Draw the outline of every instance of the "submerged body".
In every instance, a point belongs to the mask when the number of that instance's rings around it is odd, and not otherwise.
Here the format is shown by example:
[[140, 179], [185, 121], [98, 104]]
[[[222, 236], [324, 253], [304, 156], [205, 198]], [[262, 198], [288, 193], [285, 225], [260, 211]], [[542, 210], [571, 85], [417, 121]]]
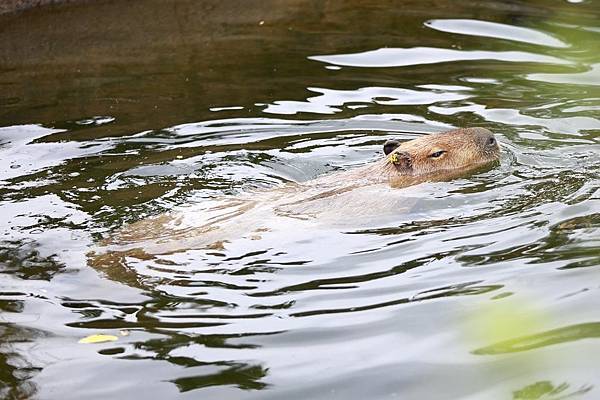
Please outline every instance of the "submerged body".
[[233, 240], [259, 240], [268, 235], [281, 235], [287, 232], [309, 232], [317, 226], [335, 228], [359, 221], [369, 222], [386, 210], [396, 214], [410, 209], [410, 197], [405, 196], [397, 189], [426, 181], [448, 180], [462, 175], [498, 159], [499, 147], [492, 133], [485, 128], [468, 128], [430, 135], [406, 142], [387, 141], [384, 147], [385, 157], [363, 167], [322, 177], [303, 183], [288, 184], [275, 189], [236, 198], [226, 197], [209, 201], [197, 207], [161, 215], [126, 226], [102, 243], [101, 254], [92, 256], [92, 266], [105, 267], [127, 256], [139, 258], [151, 258], [155, 255], [168, 254], [191, 249], [205, 249], [222, 250]]

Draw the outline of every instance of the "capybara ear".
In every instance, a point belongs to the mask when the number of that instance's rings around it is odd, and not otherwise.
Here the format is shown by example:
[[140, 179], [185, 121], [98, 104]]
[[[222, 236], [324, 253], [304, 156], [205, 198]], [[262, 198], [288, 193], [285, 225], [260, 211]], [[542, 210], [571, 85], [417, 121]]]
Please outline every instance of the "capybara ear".
[[383, 148], [385, 156], [386, 155], [388, 155], [394, 150], [398, 147], [399, 147], [401, 143], [397, 140], [392, 139], [385, 141]]
[[397, 151], [389, 155], [388, 159], [390, 163], [391, 163], [398, 169], [406, 171], [412, 169], [412, 157], [409, 153], [402, 151]]

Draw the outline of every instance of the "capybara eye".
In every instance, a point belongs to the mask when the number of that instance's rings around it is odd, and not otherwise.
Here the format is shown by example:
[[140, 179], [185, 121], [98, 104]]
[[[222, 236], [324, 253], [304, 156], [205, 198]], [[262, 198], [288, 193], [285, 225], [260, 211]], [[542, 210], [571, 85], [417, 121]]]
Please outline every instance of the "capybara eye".
[[442, 156], [447, 151], [441, 150], [430, 154], [429, 157], [434, 158], [438, 158]]

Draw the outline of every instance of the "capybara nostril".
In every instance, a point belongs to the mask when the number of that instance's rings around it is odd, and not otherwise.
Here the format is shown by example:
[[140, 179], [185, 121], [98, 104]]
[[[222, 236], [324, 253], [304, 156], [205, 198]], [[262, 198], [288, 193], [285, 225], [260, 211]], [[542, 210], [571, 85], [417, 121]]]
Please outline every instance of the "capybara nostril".
[[498, 147], [497, 141], [494, 135], [489, 129], [483, 128], [478, 127], [476, 128], [469, 128], [473, 130], [474, 134], [478, 136], [481, 144], [483, 148], [487, 149], [491, 148], [493, 149]]

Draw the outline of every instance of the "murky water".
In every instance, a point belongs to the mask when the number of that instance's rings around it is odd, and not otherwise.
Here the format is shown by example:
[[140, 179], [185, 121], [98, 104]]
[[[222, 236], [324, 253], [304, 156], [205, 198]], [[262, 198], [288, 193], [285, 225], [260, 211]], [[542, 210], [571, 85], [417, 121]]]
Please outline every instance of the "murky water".
[[[0, 191], [0, 397], [57, 399], [158, 398], [297, 399], [530, 399], [599, 398], [600, 283], [600, 5], [595, 1], [518, 1], [290, 2], [231, 3], [144, 1], [47, 8], [0, 18]], [[387, 138], [406, 139], [461, 126], [484, 126], [496, 132], [503, 148], [500, 166], [459, 179], [399, 189], [410, 207], [368, 202], [377, 217], [361, 222], [340, 207], [343, 228], [324, 224], [306, 231], [290, 229], [259, 241], [235, 241], [223, 249], [181, 251], [145, 260], [127, 258], [116, 266], [91, 264], [88, 253], [98, 241], [123, 225], [176, 209], [200, 207], [224, 195], [238, 197], [360, 166], [382, 157], [381, 146]], [[103, 333], [116, 336], [117, 341], [94, 344], [77, 343], [86, 336]]]

